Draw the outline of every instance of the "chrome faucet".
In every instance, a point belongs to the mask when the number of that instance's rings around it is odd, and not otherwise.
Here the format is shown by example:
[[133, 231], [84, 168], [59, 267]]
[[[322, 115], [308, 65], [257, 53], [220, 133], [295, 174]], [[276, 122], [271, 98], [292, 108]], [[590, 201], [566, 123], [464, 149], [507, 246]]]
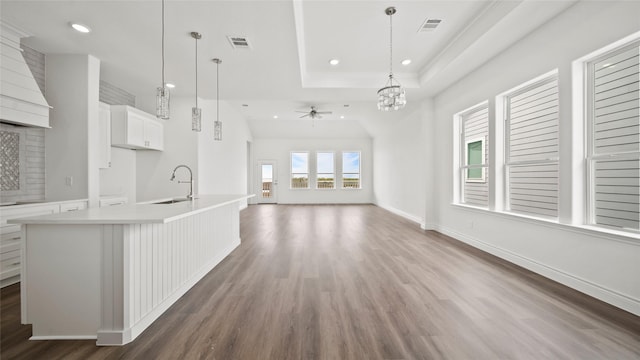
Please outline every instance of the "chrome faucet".
[[193, 192], [194, 184], [193, 176], [192, 171], [187, 165], [179, 165], [174, 168], [170, 181], [173, 181], [175, 178], [175, 174], [178, 168], [184, 167], [185, 168], [189, 171], [190, 175], [190, 180], [188, 181], [178, 181], [178, 183], [188, 183], [190, 184], [190, 188], [189, 193], [186, 197], [190, 200], [193, 200], [194, 196]]

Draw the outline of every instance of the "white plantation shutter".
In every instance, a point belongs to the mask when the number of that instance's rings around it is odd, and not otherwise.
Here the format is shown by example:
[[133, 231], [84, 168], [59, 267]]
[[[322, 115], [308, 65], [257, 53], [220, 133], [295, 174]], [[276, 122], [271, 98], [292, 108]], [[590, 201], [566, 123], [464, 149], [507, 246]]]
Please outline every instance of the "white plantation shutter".
[[590, 189], [591, 223], [601, 225], [639, 231], [640, 226], [640, 82], [639, 43], [637, 42], [612, 53], [606, 54], [588, 64], [588, 101], [590, 113], [588, 117], [589, 139], [589, 162], [591, 177]]
[[[468, 111], [460, 115], [461, 123], [461, 139], [460, 143], [461, 165], [460, 169], [462, 189], [462, 195], [461, 199], [463, 203], [477, 206], [488, 207], [489, 180], [488, 177], [488, 159], [489, 155], [488, 146], [488, 121], [489, 117], [487, 104], [483, 104]], [[469, 153], [468, 144], [481, 142], [483, 158], [481, 164], [470, 165], [468, 157]]]
[[558, 76], [554, 75], [508, 95], [505, 100], [506, 108], [506, 155], [508, 195], [508, 207], [511, 211], [540, 216], [557, 218], [558, 210], [558, 158], [559, 154], [558, 111]]

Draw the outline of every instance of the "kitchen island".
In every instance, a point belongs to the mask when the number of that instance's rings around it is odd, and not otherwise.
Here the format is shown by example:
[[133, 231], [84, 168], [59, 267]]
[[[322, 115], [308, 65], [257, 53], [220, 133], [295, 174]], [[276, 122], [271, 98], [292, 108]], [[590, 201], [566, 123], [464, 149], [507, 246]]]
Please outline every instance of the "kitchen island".
[[253, 195], [199, 195], [196, 199], [167, 204], [139, 204], [90, 209], [69, 213], [63, 213], [9, 220], [13, 223], [23, 224], [22, 282], [21, 286], [22, 324], [33, 324], [32, 340], [73, 339], [96, 339], [98, 345], [123, 345], [132, 341], [166, 310], [240, 244], [239, 229], [239, 203]]

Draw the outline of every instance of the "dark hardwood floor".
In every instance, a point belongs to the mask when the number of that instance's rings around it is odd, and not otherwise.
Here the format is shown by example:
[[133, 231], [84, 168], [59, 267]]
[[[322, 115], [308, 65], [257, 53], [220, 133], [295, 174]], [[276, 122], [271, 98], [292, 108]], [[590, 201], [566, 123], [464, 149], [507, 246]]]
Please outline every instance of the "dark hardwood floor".
[[302, 205], [256, 205], [241, 212], [242, 245], [212, 271], [131, 344], [120, 347], [96, 347], [94, 341], [28, 341], [32, 327], [19, 324], [19, 284], [1, 290], [1, 359], [384, 359], [640, 359], [640, 318], [558, 284], [438, 233], [421, 230], [417, 225], [371, 205], [318, 206]]

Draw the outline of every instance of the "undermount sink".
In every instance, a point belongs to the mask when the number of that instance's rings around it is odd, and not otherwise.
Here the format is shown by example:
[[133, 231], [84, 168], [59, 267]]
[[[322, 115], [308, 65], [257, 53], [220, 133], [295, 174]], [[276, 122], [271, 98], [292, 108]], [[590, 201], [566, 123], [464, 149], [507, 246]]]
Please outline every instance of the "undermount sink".
[[157, 202], [151, 203], [152, 204], [172, 204], [187, 201], [189, 201], [189, 199], [183, 198], [181, 199], [174, 199]]

